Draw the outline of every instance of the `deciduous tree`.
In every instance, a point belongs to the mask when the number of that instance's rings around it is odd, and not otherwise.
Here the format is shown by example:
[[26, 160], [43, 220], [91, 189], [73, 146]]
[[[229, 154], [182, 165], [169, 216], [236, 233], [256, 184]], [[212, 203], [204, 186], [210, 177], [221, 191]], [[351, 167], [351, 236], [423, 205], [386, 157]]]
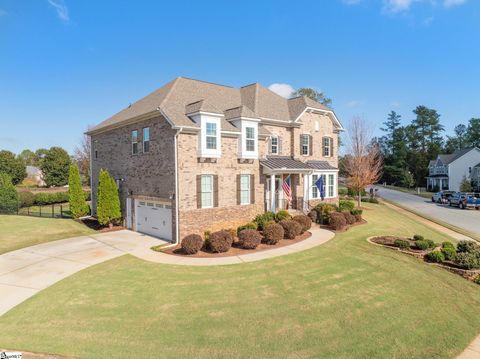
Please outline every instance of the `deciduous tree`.
[[59, 147], [51, 147], [41, 161], [40, 166], [44, 176], [44, 180], [47, 186], [65, 186], [68, 182], [69, 168], [71, 161], [70, 157], [67, 152], [63, 149]]
[[305, 96], [310, 98], [328, 107], [332, 106], [332, 100], [326, 96], [323, 92], [320, 92], [312, 88], [300, 88], [294, 92], [292, 96], [294, 97], [301, 96]]
[[22, 182], [27, 176], [25, 164], [13, 153], [9, 151], [4, 150], [0, 152], [0, 172], [5, 173], [9, 175], [14, 186]]
[[82, 183], [85, 185], [90, 185], [90, 150], [91, 152], [90, 138], [88, 135], [84, 135], [81, 142], [74, 150], [74, 157], [73, 155], [74, 160], [77, 164], [80, 172]]

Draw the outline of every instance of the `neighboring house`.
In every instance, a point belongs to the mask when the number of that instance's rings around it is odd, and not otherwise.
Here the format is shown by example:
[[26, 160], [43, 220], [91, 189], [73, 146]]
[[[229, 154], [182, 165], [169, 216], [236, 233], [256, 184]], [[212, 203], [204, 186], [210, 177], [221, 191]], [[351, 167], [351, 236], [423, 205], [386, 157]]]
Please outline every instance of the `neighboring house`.
[[453, 154], [445, 155], [438, 155], [437, 159], [430, 161], [429, 166], [429, 175], [427, 178], [427, 190], [441, 190], [460, 191], [460, 184], [465, 176], [468, 180], [474, 180], [477, 172], [473, 169], [480, 164], [480, 149], [475, 147], [455, 151]]
[[[338, 134], [343, 128], [333, 111], [310, 98], [300, 97], [287, 100], [257, 83], [237, 88], [179, 77], [90, 130], [92, 145], [92, 207], [95, 214], [99, 170], [105, 167], [117, 181], [126, 226], [134, 230], [175, 241], [190, 233], [202, 233], [206, 230], [232, 228], [251, 220], [254, 216], [267, 210], [275, 211], [286, 207], [306, 211], [320, 200], [320, 192], [314, 183], [322, 175], [325, 183], [325, 201], [337, 203], [338, 171]], [[292, 202], [287, 201], [283, 185], [286, 178], [290, 179]]]
[[480, 192], [480, 163], [479, 163], [472, 168], [471, 178], [472, 184], [474, 188], [474, 191], [479, 192]]
[[26, 166], [27, 177], [26, 178], [31, 181], [35, 183], [36, 185], [40, 187], [44, 187], [46, 184], [43, 178], [43, 172], [37, 167], [27, 165], [29, 166]]

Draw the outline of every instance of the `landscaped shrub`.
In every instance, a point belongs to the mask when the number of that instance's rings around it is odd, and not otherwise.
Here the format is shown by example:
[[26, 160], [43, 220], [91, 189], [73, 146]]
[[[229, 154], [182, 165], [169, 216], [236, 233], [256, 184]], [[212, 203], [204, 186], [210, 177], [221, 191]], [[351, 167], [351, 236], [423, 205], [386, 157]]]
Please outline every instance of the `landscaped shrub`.
[[252, 229], [244, 229], [246, 230], [242, 230], [239, 234], [239, 239], [238, 243], [242, 249], [255, 249], [261, 242], [262, 238], [261, 234], [257, 231]]
[[204, 230], [204, 238], [206, 243], [208, 243], [208, 241], [211, 235], [211, 231], [210, 230], [206, 230], [205, 232]]
[[238, 227], [237, 230], [237, 236], [243, 230], [248, 229], [252, 229], [256, 230], [257, 228], [257, 223], [253, 222], [248, 222], [250, 223], [247, 223]]
[[338, 195], [341, 196], [347, 196], [348, 194], [348, 190], [345, 188], [339, 188], [338, 191]]
[[457, 252], [460, 253], [470, 253], [479, 252], [480, 250], [480, 246], [475, 243], [472, 241], [460, 241], [457, 246]]
[[18, 195], [19, 203], [20, 207], [28, 207], [33, 206], [35, 198], [34, 194], [32, 192], [26, 191], [24, 192], [19, 192]]
[[441, 250], [445, 258], [445, 260], [452, 261], [454, 260], [456, 256], [456, 252], [455, 248], [450, 247], [446, 246], [448, 247], [442, 247]]
[[353, 216], [350, 212], [344, 211], [346, 212], [342, 212], [348, 225], [352, 225], [352, 224], [356, 223], [356, 219], [354, 215]]
[[351, 214], [355, 216], [356, 222], [360, 222], [364, 219], [362, 217], [363, 211], [364, 210], [359, 209], [353, 209], [351, 212]]
[[277, 243], [282, 239], [284, 238], [284, 231], [283, 227], [279, 224], [275, 223], [271, 224], [266, 225], [263, 232], [264, 238], [263, 242], [267, 244], [273, 245]]
[[408, 240], [400, 239], [396, 239], [394, 242], [394, 246], [395, 246], [401, 249], [408, 249], [410, 246], [410, 244]]
[[474, 279], [474, 283], [479, 284], [480, 284], [480, 275], [479, 275]]
[[430, 248], [430, 245], [428, 241], [426, 240], [417, 240], [415, 243], [416, 248], [420, 250], [426, 250]]
[[424, 240], [424, 237], [421, 235], [416, 234], [413, 236], [413, 240], [416, 241], [420, 240]]
[[341, 212], [347, 211], [349, 212], [353, 210], [355, 206], [355, 203], [351, 201], [347, 200], [340, 200], [339, 202], [338, 211]]
[[61, 203], [65, 203], [69, 201], [69, 196], [68, 192], [55, 192], [53, 193], [36, 193], [34, 196], [34, 204], [40, 205], [44, 205]]
[[303, 233], [311, 228], [312, 224], [312, 222], [310, 218], [308, 216], [304, 215], [297, 215], [296, 217], [295, 215], [292, 219], [300, 224], [302, 229], [301, 228], [301, 233]]
[[69, 193], [68, 191], [69, 199], [69, 207], [71, 214], [73, 218], [79, 218], [86, 215], [88, 210], [88, 206], [86, 202], [85, 195], [84, 191], [82, 189], [80, 175], [78, 168], [76, 164], [71, 164], [69, 170]]
[[101, 169], [99, 176], [99, 182], [97, 192], [97, 212], [98, 222], [102, 225], [107, 225], [112, 226], [112, 224], [120, 220], [122, 216], [117, 185], [114, 179], [110, 175], [107, 170]]
[[454, 262], [460, 268], [469, 270], [472, 269], [480, 269], [480, 256], [476, 253], [462, 252], [458, 252], [455, 257]]
[[291, 216], [287, 210], [279, 210], [275, 215], [275, 219], [278, 223], [279, 222], [286, 219], [290, 219], [291, 217]]
[[333, 230], [340, 230], [344, 228], [345, 227], [347, 223], [345, 217], [343, 213], [333, 212], [334, 213], [330, 213], [329, 220], [329, 224]]
[[0, 173], [0, 213], [15, 213], [18, 208], [18, 194], [12, 182], [11, 176], [5, 173]]
[[229, 229], [224, 229], [229, 232], [232, 237], [232, 239], [236, 239], [235, 238], [237, 235], [237, 229], [233, 228], [227, 228]]
[[279, 222], [279, 224], [283, 227], [284, 231], [284, 238], [289, 239], [293, 239], [301, 233], [302, 228], [300, 224], [293, 220], [285, 219]]
[[308, 216], [314, 224], [315, 223], [317, 222], [318, 215], [317, 211], [313, 210], [311, 210], [308, 214]]
[[330, 214], [334, 212], [336, 212], [337, 208], [333, 205], [328, 203], [321, 203], [316, 205], [314, 209], [317, 213], [317, 223], [325, 224], [329, 222]]
[[377, 198], [372, 197], [369, 199], [369, 203], [378, 204], [379, 204], [379, 202]]
[[439, 251], [433, 251], [425, 255], [425, 259], [429, 262], [437, 263], [441, 263], [446, 260], [443, 253]]
[[233, 242], [233, 238], [232, 237], [228, 231], [223, 230], [221, 231], [213, 232], [210, 236], [208, 241], [208, 245], [211, 251], [215, 253], [227, 252], [231, 247]]
[[455, 250], [455, 247], [453, 243], [448, 241], [446, 241], [442, 243], [442, 248], [450, 248], [454, 250]]
[[197, 234], [190, 234], [183, 238], [181, 243], [181, 247], [186, 254], [194, 254], [196, 253], [202, 248], [203, 244], [203, 240], [201, 236]]
[[275, 213], [271, 212], [265, 212], [265, 213], [257, 215], [254, 220], [254, 221], [257, 225], [258, 229], [263, 230], [266, 224], [267, 223], [273, 220], [275, 220]]

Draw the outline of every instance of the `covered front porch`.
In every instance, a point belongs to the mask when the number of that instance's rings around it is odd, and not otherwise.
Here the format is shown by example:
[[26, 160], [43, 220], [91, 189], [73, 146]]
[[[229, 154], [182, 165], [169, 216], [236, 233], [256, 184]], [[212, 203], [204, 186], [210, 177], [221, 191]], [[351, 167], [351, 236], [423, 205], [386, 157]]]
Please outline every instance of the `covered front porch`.
[[439, 175], [437, 176], [433, 176], [427, 177], [427, 190], [434, 191], [449, 190], [449, 180], [448, 176], [444, 175]]

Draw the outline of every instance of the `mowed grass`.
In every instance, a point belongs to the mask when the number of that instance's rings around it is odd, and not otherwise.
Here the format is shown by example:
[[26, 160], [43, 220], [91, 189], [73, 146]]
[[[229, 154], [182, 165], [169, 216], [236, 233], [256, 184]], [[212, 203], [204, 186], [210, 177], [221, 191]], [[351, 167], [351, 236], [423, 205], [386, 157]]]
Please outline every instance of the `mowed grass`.
[[10, 215], [0, 215], [0, 254], [14, 250], [45, 242], [66, 238], [90, 234], [94, 231], [79, 223], [69, 219], [63, 219], [41, 218], [24, 216]]
[[383, 234], [411, 235], [418, 233], [441, 243], [447, 238], [382, 205], [369, 205], [365, 215], [369, 223], [342, 233], [326, 244], [304, 252], [248, 264], [213, 267], [193, 267], [162, 265], [146, 262], [130, 256], [124, 256], [85, 270], [45, 290], [0, 318], [0, 347], [77, 356], [83, 358], [129, 358], [134, 357], [181, 358], [455, 358], [480, 331], [480, 287], [444, 270], [391, 250], [370, 244], [365, 239], [369, 236]]

